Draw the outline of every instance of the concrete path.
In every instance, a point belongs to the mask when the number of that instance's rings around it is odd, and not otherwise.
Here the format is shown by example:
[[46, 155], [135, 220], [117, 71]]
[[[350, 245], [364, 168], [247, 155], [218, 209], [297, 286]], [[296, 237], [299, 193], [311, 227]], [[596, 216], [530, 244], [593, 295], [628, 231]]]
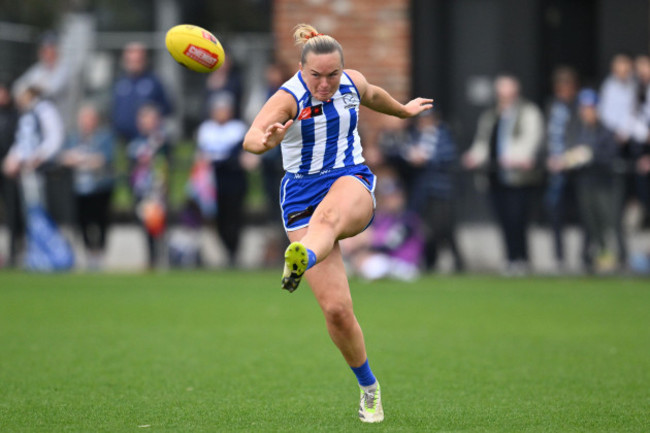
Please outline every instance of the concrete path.
[[[460, 228], [458, 235], [460, 246], [466, 260], [468, 271], [493, 272], [501, 270], [503, 259], [503, 251], [499, 234], [493, 225], [487, 224], [465, 225]], [[130, 272], [144, 270], [146, 263], [146, 249], [144, 236], [138, 225], [114, 225], [109, 232], [107, 253], [105, 259], [105, 270]], [[241, 268], [256, 268], [264, 265], [268, 258], [268, 253], [275, 250], [266, 246], [275, 238], [275, 243], [285, 244], [284, 233], [266, 227], [249, 227], [244, 232], [238, 262]], [[554, 272], [553, 247], [550, 232], [543, 228], [534, 228], [529, 231], [530, 253], [534, 272], [549, 273]], [[223, 246], [212, 229], [204, 228], [197, 236], [200, 241], [205, 267], [212, 268], [226, 267], [226, 260]], [[581, 235], [576, 228], [567, 229], [565, 236], [568, 262], [568, 271], [580, 272]], [[630, 253], [641, 252], [650, 253], [650, 231], [628, 234]], [[72, 234], [70, 229], [63, 229], [70, 240], [74, 239], [73, 244], [77, 252], [78, 262], [81, 269], [85, 268], [85, 258], [79, 237]], [[8, 248], [6, 227], [0, 227], [0, 257], [4, 257]], [[451, 268], [451, 257], [446, 251], [441, 254], [439, 267], [442, 272], [449, 272]], [[178, 228], [172, 228], [167, 235], [171, 237], [178, 235]]]

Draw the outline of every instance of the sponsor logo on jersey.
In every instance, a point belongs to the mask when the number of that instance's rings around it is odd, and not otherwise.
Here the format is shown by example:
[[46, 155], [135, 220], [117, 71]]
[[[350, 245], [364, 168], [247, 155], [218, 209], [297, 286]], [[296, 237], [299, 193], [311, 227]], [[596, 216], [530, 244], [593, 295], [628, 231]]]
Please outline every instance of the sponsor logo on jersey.
[[297, 120], [305, 120], [323, 114], [323, 111], [322, 104], [321, 104], [314, 106], [306, 107], [302, 110]]
[[200, 64], [208, 68], [212, 68], [218, 63], [219, 59], [218, 55], [200, 47], [198, 47], [192, 44], [189, 44], [184, 52], [185, 55], [194, 60]]

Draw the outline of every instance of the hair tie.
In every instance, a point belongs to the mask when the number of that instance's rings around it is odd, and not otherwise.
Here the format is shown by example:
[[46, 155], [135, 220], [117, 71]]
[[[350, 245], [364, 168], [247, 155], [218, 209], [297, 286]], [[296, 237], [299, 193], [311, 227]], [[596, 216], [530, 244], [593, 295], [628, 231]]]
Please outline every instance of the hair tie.
[[306, 40], [308, 40], [314, 37], [321, 36], [325, 35], [321, 33], [317, 33], [313, 31], [309, 36], [306, 36]]

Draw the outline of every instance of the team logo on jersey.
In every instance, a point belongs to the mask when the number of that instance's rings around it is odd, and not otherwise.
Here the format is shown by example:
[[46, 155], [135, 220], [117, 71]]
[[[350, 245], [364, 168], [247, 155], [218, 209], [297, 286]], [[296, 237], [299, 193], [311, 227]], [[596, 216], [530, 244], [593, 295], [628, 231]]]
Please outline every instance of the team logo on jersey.
[[342, 99], [344, 104], [344, 108], [347, 109], [355, 108], [359, 105], [359, 100], [357, 96], [351, 93], [350, 93], [342, 95]]
[[320, 105], [306, 107], [302, 110], [297, 120], [305, 120], [323, 114], [323, 111], [322, 104], [318, 104]]

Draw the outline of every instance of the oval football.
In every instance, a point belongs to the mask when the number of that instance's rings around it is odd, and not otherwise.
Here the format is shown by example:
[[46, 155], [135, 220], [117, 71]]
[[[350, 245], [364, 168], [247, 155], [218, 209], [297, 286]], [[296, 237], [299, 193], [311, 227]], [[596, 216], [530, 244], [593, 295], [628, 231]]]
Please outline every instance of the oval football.
[[182, 65], [196, 72], [208, 73], [216, 70], [223, 64], [225, 53], [218, 39], [210, 32], [200, 27], [186, 24], [182, 24], [171, 28], [166, 34], [165, 43], [168, 51], [175, 60]]

